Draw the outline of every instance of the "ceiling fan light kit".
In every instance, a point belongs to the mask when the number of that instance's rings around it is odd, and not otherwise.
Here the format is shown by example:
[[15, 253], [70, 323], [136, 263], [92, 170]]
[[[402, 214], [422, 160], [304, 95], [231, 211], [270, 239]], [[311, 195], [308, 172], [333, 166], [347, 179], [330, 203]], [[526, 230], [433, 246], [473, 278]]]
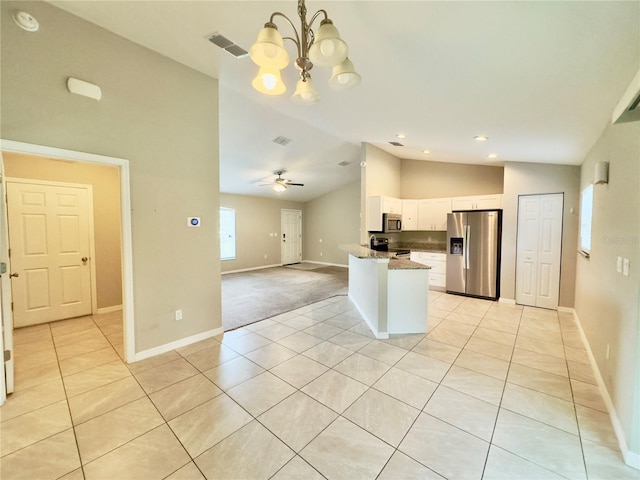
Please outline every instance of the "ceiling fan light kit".
[[[282, 81], [279, 71], [285, 68], [289, 63], [289, 55], [284, 47], [284, 40], [291, 40], [297, 47], [297, 58], [294, 64], [301, 74], [292, 98], [294, 102], [305, 105], [314, 104], [319, 100], [319, 96], [311, 80], [310, 70], [316, 65], [333, 68], [329, 84], [334, 90], [345, 90], [358, 84], [361, 80], [348, 57], [348, 46], [341, 38], [339, 33], [325, 10], [319, 10], [307, 21], [307, 12], [304, 0], [298, 0], [298, 15], [300, 19], [300, 31], [298, 31], [291, 20], [281, 12], [272, 13], [270, 19], [259, 33], [256, 41], [249, 50], [250, 58], [261, 68], [251, 85], [260, 92], [271, 95], [280, 95], [286, 91], [286, 87]], [[294, 37], [282, 37], [274, 21], [274, 17], [283, 17], [293, 30]], [[311, 29], [318, 16], [324, 16], [316, 33]]]
[[273, 183], [262, 184], [262, 186], [272, 186], [273, 191], [280, 193], [284, 192], [290, 186], [305, 186], [301, 183], [295, 183], [290, 180], [283, 178], [282, 174], [286, 172], [283, 170], [279, 170], [274, 172], [274, 174], [277, 174], [277, 178], [274, 179]]

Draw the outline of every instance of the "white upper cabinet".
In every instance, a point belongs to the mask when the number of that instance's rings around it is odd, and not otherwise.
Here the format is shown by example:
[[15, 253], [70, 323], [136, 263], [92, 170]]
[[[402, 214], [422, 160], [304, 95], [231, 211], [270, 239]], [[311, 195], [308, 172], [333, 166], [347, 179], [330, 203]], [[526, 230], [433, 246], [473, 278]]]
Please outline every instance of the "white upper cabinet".
[[498, 209], [502, 208], [502, 194], [494, 194], [490, 195], [469, 196], [461, 197], [453, 197], [451, 203], [451, 208], [453, 211], [462, 210], [479, 210]]
[[447, 214], [451, 212], [451, 198], [438, 198], [436, 199], [427, 199], [418, 201], [418, 230], [431, 231], [447, 231]]
[[487, 195], [467, 196], [463, 197], [424, 199], [419, 200], [409, 199], [404, 200], [385, 196], [372, 196], [368, 198], [367, 231], [382, 232], [382, 213], [392, 213], [402, 215], [402, 231], [447, 231], [447, 214], [457, 210], [486, 210], [502, 208], [502, 194]]
[[498, 209], [502, 208], [502, 194], [496, 194], [494, 195], [489, 195], [477, 196], [476, 209], [481, 210], [494, 209]]
[[390, 213], [403, 215], [403, 201], [400, 199], [390, 197], [386, 197], [382, 197], [382, 213]]
[[382, 231], [382, 214], [387, 213], [402, 214], [403, 200], [390, 197], [380, 196], [372, 196], [367, 198], [367, 230], [377, 232]]
[[402, 230], [413, 231], [418, 230], [418, 200], [402, 200]]

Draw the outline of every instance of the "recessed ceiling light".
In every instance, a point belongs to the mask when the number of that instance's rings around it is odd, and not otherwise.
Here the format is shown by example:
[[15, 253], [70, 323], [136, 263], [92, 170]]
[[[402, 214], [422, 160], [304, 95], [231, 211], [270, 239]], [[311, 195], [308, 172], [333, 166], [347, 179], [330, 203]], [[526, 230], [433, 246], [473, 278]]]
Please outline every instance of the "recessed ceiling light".
[[487, 155], [487, 158], [491, 159], [495, 159], [498, 158], [498, 154], [494, 153], [492, 153]]
[[428, 150], [423, 150], [422, 153], [428, 155], [432, 153]]
[[396, 138], [401, 139], [406, 139], [406, 135], [401, 133], [400, 133], [396, 135]]
[[488, 137], [483, 135], [478, 135], [473, 137], [475, 141], [483, 142], [488, 140]]

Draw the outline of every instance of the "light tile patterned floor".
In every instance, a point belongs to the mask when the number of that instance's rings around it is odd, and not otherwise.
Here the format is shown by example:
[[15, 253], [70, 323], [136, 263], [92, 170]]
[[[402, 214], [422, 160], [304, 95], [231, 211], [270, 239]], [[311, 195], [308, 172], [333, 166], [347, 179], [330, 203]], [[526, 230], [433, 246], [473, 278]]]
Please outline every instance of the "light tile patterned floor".
[[571, 315], [431, 292], [429, 334], [396, 336], [384, 341], [374, 339], [347, 298], [338, 296], [129, 366], [122, 362], [122, 319], [118, 314], [84, 317], [15, 331], [16, 390], [0, 410], [1, 456], [0, 476], [5, 480], [38, 478], [89, 479], [320, 479], [469, 479], [640, 478], [640, 472], [625, 466], [577, 329]]

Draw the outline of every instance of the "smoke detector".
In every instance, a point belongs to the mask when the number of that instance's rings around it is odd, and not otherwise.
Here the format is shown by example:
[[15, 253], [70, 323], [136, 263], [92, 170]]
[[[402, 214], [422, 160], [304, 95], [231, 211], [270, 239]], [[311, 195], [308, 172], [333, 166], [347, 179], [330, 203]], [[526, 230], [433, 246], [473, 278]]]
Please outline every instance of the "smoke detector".
[[24, 30], [30, 32], [34, 32], [38, 31], [39, 27], [39, 22], [30, 14], [26, 12], [22, 11], [18, 11], [13, 15], [13, 19], [16, 24], [17, 25]]

